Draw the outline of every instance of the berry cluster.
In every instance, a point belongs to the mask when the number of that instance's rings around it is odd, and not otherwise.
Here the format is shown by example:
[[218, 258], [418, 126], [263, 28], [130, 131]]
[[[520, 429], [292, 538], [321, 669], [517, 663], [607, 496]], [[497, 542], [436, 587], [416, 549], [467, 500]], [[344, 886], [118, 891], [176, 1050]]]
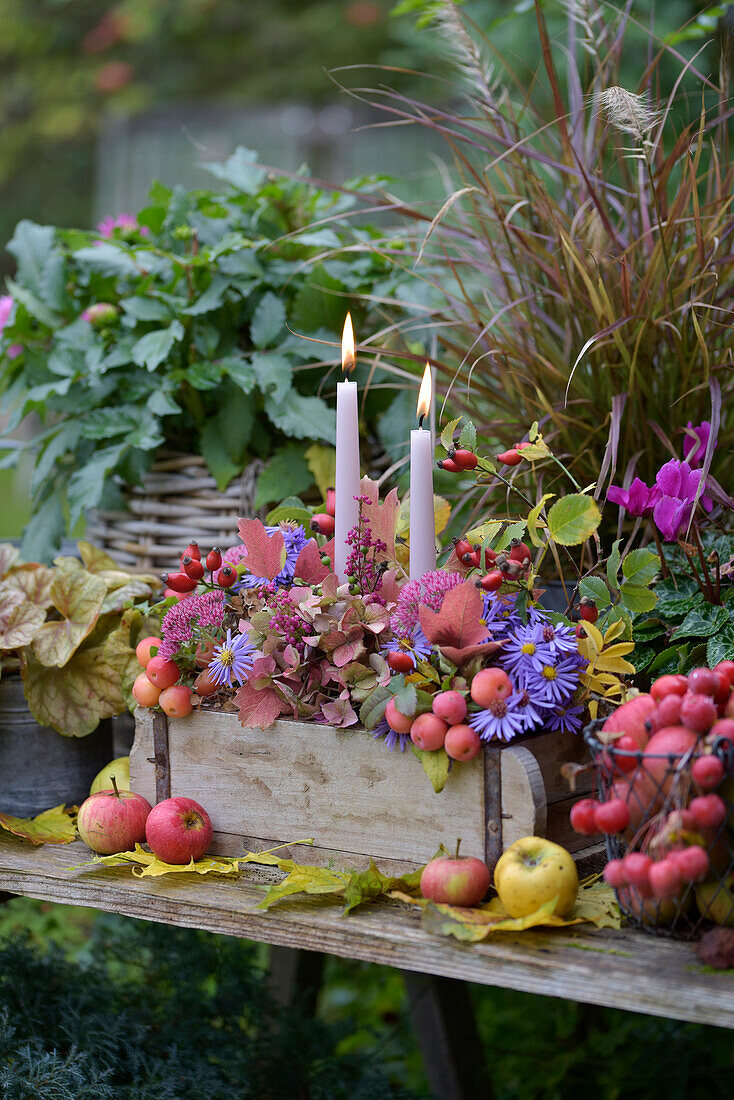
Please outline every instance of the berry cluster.
[[[484, 567], [487, 572], [478, 580], [478, 584], [485, 592], [497, 592], [505, 582], [518, 581], [528, 576], [531, 567], [532, 557], [529, 547], [519, 539], [513, 537], [507, 553], [497, 552], [490, 548], [484, 549]], [[454, 552], [461, 563], [471, 569], [480, 569], [482, 564], [482, 550], [480, 545], [471, 543], [466, 539], [454, 539]]]
[[205, 572], [210, 572], [210, 585], [228, 589], [237, 579], [237, 570], [228, 563], [222, 564], [222, 553], [218, 547], [213, 547], [206, 556], [205, 561], [201, 561], [201, 553], [197, 542], [192, 540], [180, 556], [181, 571], [161, 574], [161, 578], [166, 588], [164, 595], [179, 597], [195, 591], [200, 582], [205, 582]]
[[479, 460], [475, 453], [465, 448], [452, 448], [448, 451], [446, 459], [440, 460], [437, 463], [438, 468], [451, 473], [455, 473], [472, 470], [477, 467]]
[[[609, 834], [626, 844], [626, 853], [608, 864], [604, 878], [615, 887], [624, 910], [648, 923], [672, 923], [690, 902], [692, 883], [700, 915], [719, 923], [734, 924], [734, 806], [734, 662], [724, 660], [713, 669], [697, 668], [688, 675], [662, 675], [652, 685], [649, 694], [641, 694], [621, 706], [606, 720], [598, 736], [604, 748], [597, 757], [603, 800], [584, 798], [571, 809], [571, 825], [581, 835]], [[658, 910], [644, 904], [650, 899], [675, 903]]]
[[366, 496], [356, 496], [359, 508], [357, 525], [349, 531], [346, 540], [351, 549], [345, 564], [347, 580], [352, 594], [377, 593], [382, 586], [382, 577], [387, 568], [387, 560], [384, 556], [388, 548], [383, 540], [373, 537], [372, 530], [364, 512], [365, 508], [371, 506], [371, 499]]

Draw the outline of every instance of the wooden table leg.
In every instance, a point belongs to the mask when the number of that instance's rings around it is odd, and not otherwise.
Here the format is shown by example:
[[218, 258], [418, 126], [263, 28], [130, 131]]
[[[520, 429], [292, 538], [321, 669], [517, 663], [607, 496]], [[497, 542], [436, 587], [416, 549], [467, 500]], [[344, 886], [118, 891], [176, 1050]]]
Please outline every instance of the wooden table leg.
[[287, 1006], [297, 1001], [308, 1016], [314, 1016], [321, 985], [324, 966], [324, 957], [322, 953], [271, 945], [268, 973], [268, 988], [275, 1002], [280, 1006]]
[[422, 1053], [429, 1085], [438, 1100], [492, 1100], [493, 1092], [473, 1011], [467, 983], [458, 980], [405, 971], [404, 975], [411, 1018], [417, 1042]]

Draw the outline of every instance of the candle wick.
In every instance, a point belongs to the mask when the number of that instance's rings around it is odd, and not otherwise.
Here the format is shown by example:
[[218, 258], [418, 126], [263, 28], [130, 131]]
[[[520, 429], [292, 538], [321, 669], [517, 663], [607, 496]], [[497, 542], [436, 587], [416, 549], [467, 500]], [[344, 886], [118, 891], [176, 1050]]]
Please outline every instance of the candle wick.
[[423, 429], [423, 424], [425, 417], [425, 413], [421, 413], [419, 417], [418, 423], [419, 425], [419, 429]]

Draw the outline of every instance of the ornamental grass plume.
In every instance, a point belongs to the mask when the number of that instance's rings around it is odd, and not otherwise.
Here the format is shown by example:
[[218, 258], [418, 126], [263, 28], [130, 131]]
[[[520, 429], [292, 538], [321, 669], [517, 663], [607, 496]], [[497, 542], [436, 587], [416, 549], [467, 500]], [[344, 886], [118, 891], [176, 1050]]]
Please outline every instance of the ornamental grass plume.
[[[456, 4], [440, 0], [432, 7], [444, 49], [453, 50], [461, 105], [431, 104], [384, 86], [358, 93], [396, 126], [416, 125], [445, 140], [454, 168], [445, 170], [447, 197], [434, 203], [394, 204], [408, 226], [393, 254], [397, 265], [413, 265], [426, 284], [420, 324], [439, 333], [439, 351], [431, 361], [455, 408], [475, 421], [482, 438], [502, 452], [517, 439], [517, 425], [540, 421], [549, 444], [581, 485], [597, 484], [597, 495], [629, 473], [648, 485], [673, 448], [666, 434], [672, 405], [684, 395], [691, 423], [719, 420], [719, 449], [707, 462], [713, 476], [722, 481], [734, 443], [734, 250], [724, 243], [734, 238], [734, 166], [727, 156], [730, 107], [725, 86], [713, 83], [711, 56], [684, 58], [674, 41], [660, 39], [636, 20], [631, 5], [553, 0], [510, 18], [524, 19], [537, 43], [535, 72], [528, 73]], [[619, 69], [624, 55], [626, 73], [638, 57], [640, 82], [633, 92]], [[562, 45], [551, 38], [546, 20], [565, 21]], [[619, 133], [632, 136], [638, 157], [624, 156]], [[522, 467], [512, 481], [530, 489], [533, 475]], [[493, 59], [492, 82], [477, 60], [487, 55]], [[546, 469], [542, 491], [553, 491], [555, 471]]]

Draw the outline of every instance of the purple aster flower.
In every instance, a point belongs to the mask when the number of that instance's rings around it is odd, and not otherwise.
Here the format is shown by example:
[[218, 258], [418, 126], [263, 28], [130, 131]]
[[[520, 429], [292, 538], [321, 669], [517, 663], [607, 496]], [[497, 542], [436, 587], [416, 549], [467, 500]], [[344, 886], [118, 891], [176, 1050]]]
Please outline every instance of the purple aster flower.
[[514, 593], [484, 593], [484, 620], [487, 626], [489, 634], [494, 637], [501, 637], [523, 625], [519, 615], [515, 609], [516, 597]]
[[545, 707], [562, 706], [569, 702], [579, 685], [579, 654], [575, 657], [571, 655], [556, 664], [552, 663], [544, 664], [540, 670], [534, 669], [526, 676], [524, 686], [535, 702]]
[[552, 658], [549, 646], [543, 641], [543, 627], [539, 624], [535, 625], [529, 624], [525, 626], [521, 626], [508, 633], [500, 658], [502, 667], [510, 674], [515, 674], [520, 676], [534, 668], [539, 669]]
[[618, 486], [610, 485], [607, 494], [607, 500], [617, 504], [634, 516], [642, 516], [648, 514], [654, 507], [661, 494], [656, 486], [649, 488], [640, 478], [635, 478], [627, 490]]
[[705, 421], [695, 427], [689, 420], [686, 427], [686, 434], [683, 444], [683, 457], [693, 469], [700, 467], [703, 461], [711, 432], [711, 422]]
[[541, 626], [543, 642], [548, 646], [551, 656], [555, 658], [565, 654], [578, 654], [577, 641], [573, 627], [560, 623], [553, 624], [547, 620]]
[[255, 647], [247, 634], [238, 634], [233, 638], [229, 628], [225, 640], [214, 649], [212, 659], [207, 670], [212, 680], [220, 686], [232, 687], [233, 676], [241, 686], [253, 664]]
[[398, 746], [403, 753], [410, 741], [410, 734], [399, 734], [390, 727], [386, 719], [382, 718], [371, 733], [372, 738], [384, 738], [384, 743], [389, 750], [392, 751]]
[[582, 728], [583, 722], [584, 707], [579, 705], [562, 708], [550, 708], [543, 711], [543, 725], [550, 731], [571, 732], [576, 733]]
[[[289, 586], [294, 579], [296, 562], [309, 537], [302, 525], [285, 522], [276, 526], [266, 526], [265, 530], [270, 536], [280, 531], [284, 537], [286, 556], [283, 570], [271, 581], [264, 577], [258, 577], [248, 573], [242, 574], [231, 588], [236, 592], [245, 587], [256, 587], [271, 583], [277, 586]], [[239, 562], [247, 560], [247, 549], [243, 546], [234, 546], [223, 552], [223, 561], [236, 567]]]
[[424, 574], [421, 578], [409, 582], [403, 586], [398, 597], [396, 607], [391, 617], [391, 630], [397, 637], [413, 637], [419, 622], [419, 606], [424, 605], [436, 612], [440, 610], [445, 594], [450, 590], [463, 582], [465, 578], [459, 573], [438, 570]]
[[495, 740], [511, 741], [516, 735], [525, 731], [526, 725], [526, 717], [522, 695], [513, 693], [504, 700], [498, 700], [492, 703], [486, 708], [469, 716], [469, 723], [479, 734], [481, 739], [486, 741]]
[[219, 591], [200, 594], [194, 593], [171, 607], [163, 618], [161, 631], [162, 642], [158, 649], [158, 655], [171, 660], [178, 651], [179, 647], [193, 641], [195, 625], [212, 630], [221, 629], [224, 621], [225, 607], [225, 594]]
[[518, 689], [517, 694], [519, 697], [517, 712], [521, 717], [523, 721], [523, 732], [531, 732], [542, 727], [544, 720], [544, 709], [535, 702], [527, 691]]
[[407, 653], [413, 661], [413, 667], [416, 667], [418, 660], [426, 660], [431, 656], [432, 647], [420, 626], [417, 626], [411, 637], [393, 638], [380, 650], [384, 655], [393, 652]]

